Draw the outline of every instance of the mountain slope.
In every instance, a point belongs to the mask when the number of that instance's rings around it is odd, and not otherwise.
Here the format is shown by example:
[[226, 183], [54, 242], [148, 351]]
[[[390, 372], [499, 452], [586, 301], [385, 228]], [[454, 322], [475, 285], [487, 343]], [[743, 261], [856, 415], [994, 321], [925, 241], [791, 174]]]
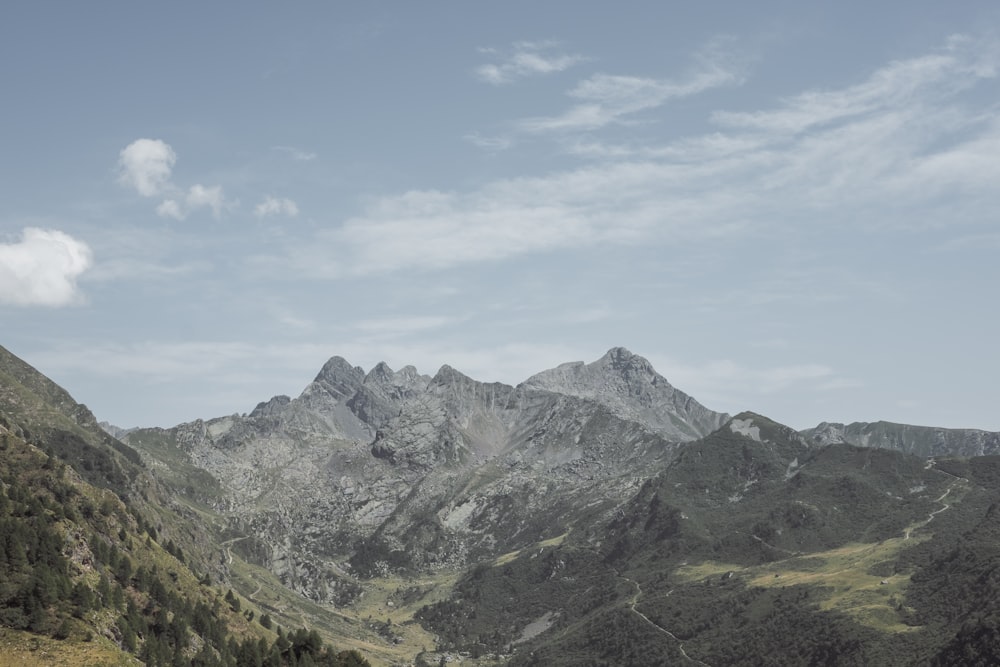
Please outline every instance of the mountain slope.
[[[265, 659], [276, 665], [298, 664], [302, 656], [336, 665], [367, 664], [356, 653], [329, 651], [315, 632], [275, 633], [268, 617], [253, 605], [243, 608], [237, 595], [209, 586], [207, 574], [195, 575], [182, 548], [154, 526], [153, 517], [159, 520], [172, 515], [170, 508], [152, 506], [144, 493], [157, 490], [133, 451], [104, 434], [90, 413], [55, 384], [0, 347], [0, 662], [5, 664], [180, 665], [227, 665], [258, 664]], [[185, 524], [176, 516], [174, 531]]]
[[991, 586], [975, 588], [996, 564], [995, 530], [997, 493], [991, 459], [933, 465], [901, 453], [839, 444], [815, 449], [791, 429], [746, 412], [703, 439], [684, 445], [664, 470], [652, 478], [607, 521], [571, 534], [558, 544], [541, 546], [472, 570], [458, 581], [451, 598], [422, 609], [420, 616], [450, 650], [504, 654], [513, 665], [666, 664], [690, 662], [716, 665], [805, 664], [920, 664], [939, 654], [944, 661], [962, 638], [978, 638], [980, 655], [992, 645], [981, 633], [996, 617]]

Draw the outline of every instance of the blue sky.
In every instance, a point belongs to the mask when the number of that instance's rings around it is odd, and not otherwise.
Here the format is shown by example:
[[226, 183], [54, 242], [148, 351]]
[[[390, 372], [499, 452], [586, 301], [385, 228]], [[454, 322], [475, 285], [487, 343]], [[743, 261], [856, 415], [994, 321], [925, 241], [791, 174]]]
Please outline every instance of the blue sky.
[[821, 421], [878, 420], [1000, 430], [1000, 356], [997, 352], [1000, 227], [1000, 13], [992, 3], [586, 3], [34, 3], [0, 7], [0, 342], [60, 383], [101, 418], [123, 426], [160, 425], [247, 411], [276, 393], [297, 395], [332, 354], [367, 368], [381, 360], [433, 374], [445, 362], [476, 379], [514, 383], [563, 361], [596, 359], [615, 345], [645, 356], [675, 385], [720, 412], [751, 409], [801, 429]]

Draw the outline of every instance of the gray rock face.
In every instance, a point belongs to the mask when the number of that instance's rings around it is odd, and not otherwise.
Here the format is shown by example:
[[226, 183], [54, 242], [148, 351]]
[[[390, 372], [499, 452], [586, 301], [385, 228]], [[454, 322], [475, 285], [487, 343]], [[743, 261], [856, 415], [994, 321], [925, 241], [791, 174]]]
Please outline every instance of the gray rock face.
[[219, 483], [211, 502], [233, 533], [245, 536], [233, 546], [272, 570], [297, 591], [326, 602], [337, 602], [339, 571], [347, 557], [363, 573], [378, 573], [394, 567], [431, 568], [466, 564], [471, 559], [493, 556], [565, 532], [572, 523], [610, 511], [635, 492], [642, 480], [669, 460], [679, 443], [702, 436], [723, 423], [727, 416], [712, 412], [671, 386], [643, 359], [619, 348], [592, 364], [571, 364], [538, 375], [517, 387], [476, 381], [445, 365], [431, 378], [408, 366], [396, 372], [382, 362], [366, 373], [338, 356], [331, 359], [296, 399], [278, 396], [257, 405], [251, 413], [183, 424], [167, 431], [139, 430], [126, 439], [167, 475], [170, 467], [155, 464], [165, 442], [192, 467], [208, 473]]
[[1000, 453], [1000, 433], [971, 429], [949, 429], [901, 424], [881, 421], [873, 423], [857, 422], [848, 425], [824, 422], [813, 428], [800, 432], [811, 444], [819, 446], [836, 443], [845, 443], [859, 446], [895, 450], [924, 457], [941, 456], [961, 456], [966, 457]]
[[652, 368], [648, 361], [622, 348], [613, 348], [600, 359], [590, 364], [579, 362], [568, 363], [530, 377], [522, 386], [593, 400], [607, 407], [618, 416], [642, 423], [668, 439], [690, 440], [702, 437], [716, 430], [728, 419], [728, 415], [707, 409], [691, 397], [676, 389]]
[[108, 434], [117, 439], [123, 439], [130, 432], [135, 429], [131, 428], [124, 428], [117, 426], [105, 421], [98, 422], [98, 424], [101, 429]]

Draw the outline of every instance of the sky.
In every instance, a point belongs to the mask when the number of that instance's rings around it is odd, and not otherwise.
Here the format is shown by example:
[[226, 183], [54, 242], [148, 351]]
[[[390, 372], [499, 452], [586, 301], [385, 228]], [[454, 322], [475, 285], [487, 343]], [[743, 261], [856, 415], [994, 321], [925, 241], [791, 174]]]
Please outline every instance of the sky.
[[368, 370], [379, 361], [432, 374], [445, 363], [478, 380], [516, 383], [565, 361], [592, 361], [619, 345], [648, 359], [672, 384], [718, 412], [752, 410], [799, 429], [832, 422], [876, 421], [1000, 430], [1000, 81], [1000, 10], [994, 2], [508, 2], [500, 3], [4, 2], [0, 19], [0, 344], [43, 371], [102, 419], [121, 426], [161, 426], [248, 411], [277, 393], [297, 396], [334, 354]]

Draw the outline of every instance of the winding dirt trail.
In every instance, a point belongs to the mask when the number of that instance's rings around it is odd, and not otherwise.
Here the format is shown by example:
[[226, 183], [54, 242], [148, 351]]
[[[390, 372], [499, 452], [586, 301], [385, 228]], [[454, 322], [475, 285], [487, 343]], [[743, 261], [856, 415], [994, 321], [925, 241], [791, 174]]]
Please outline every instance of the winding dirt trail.
[[916, 524], [911, 525], [904, 530], [904, 540], [909, 540], [913, 531], [925, 527], [939, 514], [949, 509], [952, 505], [944, 501], [960, 482], [965, 480], [962, 478], [957, 478], [949, 486], [942, 495], [933, 501], [939, 503], [943, 506], [929, 514], [926, 519]]
[[[615, 573], [618, 578], [628, 582], [635, 587], [635, 592], [630, 601], [629, 606], [630, 610], [645, 622], [663, 634], [667, 635], [677, 643], [679, 651], [684, 658], [692, 663], [706, 667], [711, 667], [707, 664], [687, 654], [684, 648], [683, 643], [677, 636], [668, 630], [657, 624], [636, 608], [638, 601], [642, 594], [642, 589], [638, 582], [621, 574], [615, 569]], [[670, 590], [666, 595], [669, 595], [674, 591]]]

